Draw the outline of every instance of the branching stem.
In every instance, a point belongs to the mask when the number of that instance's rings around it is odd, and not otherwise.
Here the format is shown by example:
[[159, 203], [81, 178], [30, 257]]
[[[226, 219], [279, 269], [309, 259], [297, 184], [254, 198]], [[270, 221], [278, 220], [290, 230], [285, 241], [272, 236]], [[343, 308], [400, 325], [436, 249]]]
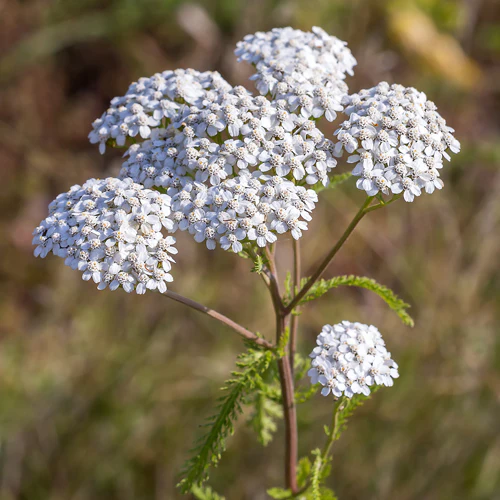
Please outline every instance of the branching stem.
[[[378, 204], [370, 206], [374, 197], [368, 197], [338, 241], [326, 256], [317, 269], [303, 287], [299, 290], [301, 278], [301, 265], [300, 246], [298, 241], [293, 241], [294, 259], [293, 284], [294, 295], [289, 304], [285, 306], [281, 294], [275, 259], [275, 245], [270, 249], [266, 247], [264, 256], [266, 267], [260, 275], [270, 292], [276, 319], [276, 344], [271, 343], [218, 312], [183, 296], [170, 291], [164, 293], [169, 298], [208, 315], [227, 325], [243, 337], [267, 349], [274, 349], [279, 345], [286, 330], [287, 317], [292, 314], [290, 322], [290, 337], [288, 351], [278, 359], [278, 364], [281, 387], [285, 427], [285, 472], [286, 486], [291, 492], [291, 498], [295, 498], [308, 489], [309, 485], [299, 489], [297, 483], [297, 472], [298, 442], [293, 369], [298, 326], [298, 315], [294, 313], [301, 300], [323, 274], [333, 259], [365, 214], [383, 207], [397, 200], [401, 195], [397, 195], [387, 202], [381, 200]], [[341, 399], [335, 407], [330, 434], [321, 455], [321, 464], [325, 463], [337, 434], [338, 420], [338, 410], [343, 403]]]
[[[290, 355], [286, 354], [278, 360], [278, 365], [282, 396], [282, 400], [285, 426], [285, 473], [286, 487], [295, 493], [298, 490], [296, 472], [298, 453], [298, 439], [295, 400], [295, 395], [294, 384], [291, 366]], [[278, 345], [285, 332], [287, 314], [285, 314], [278, 283], [274, 252], [266, 250], [266, 255], [268, 266], [268, 274], [270, 281], [270, 290], [276, 317], [276, 344]]]
[[323, 260], [319, 266], [307, 282], [295, 296], [290, 303], [285, 308], [285, 313], [288, 314], [293, 310], [316, 282], [323, 274], [335, 256], [363, 217], [368, 212], [384, 206], [386, 204], [379, 204], [372, 207], [368, 208], [374, 197], [372, 196], [367, 198], [362, 206], [356, 214], [351, 222], [340, 238]]
[[281, 384], [285, 425], [285, 472], [286, 486], [294, 493], [298, 491], [297, 480], [297, 473], [298, 443], [296, 412], [294, 397], [294, 386], [289, 355], [285, 355], [284, 357], [278, 360], [278, 364]]

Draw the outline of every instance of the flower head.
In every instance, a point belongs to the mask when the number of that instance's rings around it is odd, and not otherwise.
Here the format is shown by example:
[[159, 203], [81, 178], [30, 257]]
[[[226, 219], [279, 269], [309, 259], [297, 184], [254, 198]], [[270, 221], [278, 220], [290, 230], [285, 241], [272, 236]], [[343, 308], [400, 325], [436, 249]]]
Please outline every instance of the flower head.
[[197, 182], [190, 184], [179, 190], [172, 189], [168, 191], [172, 196], [172, 218], [176, 229], [190, 232], [198, 243], [204, 242], [208, 249], [215, 249], [218, 243], [223, 249], [239, 253], [243, 248], [245, 242], [254, 242], [260, 247], [264, 247], [276, 241], [277, 235], [289, 232], [294, 239], [302, 237], [302, 231], [307, 229], [307, 223], [311, 218], [310, 214], [314, 208], [317, 201], [317, 194], [312, 190], [295, 184], [278, 176], [254, 176], [244, 171], [239, 175], [223, 180], [218, 185], [208, 186]]
[[156, 74], [149, 78], [141, 78], [136, 82], [132, 83], [124, 96], [116, 97], [112, 100], [108, 109], [100, 118], [94, 121], [89, 137], [90, 143], [99, 144], [100, 153], [104, 153], [106, 145], [109, 141], [115, 142], [117, 146], [124, 146], [128, 137], [149, 138], [153, 130], [165, 122], [178, 115], [179, 111], [194, 106], [199, 106], [214, 93], [227, 91], [232, 87], [216, 72], [207, 72], [201, 73], [191, 69], [185, 70], [179, 69], [174, 71], [169, 70]]
[[393, 386], [393, 378], [399, 377], [397, 364], [392, 360], [391, 355], [386, 349], [384, 341], [376, 326], [344, 321], [335, 325], [325, 325], [317, 338], [317, 345], [310, 354], [312, 366], [308, 373], [313, 384], [320, 383], [323, 387], [321, 391], [322, 395], [326, 396], [331, 393], [336, 397], [346, 396], [350, 398], [355, 394], [370, 395], [370, 386], [377, 385]]
[[173, 225], [170, 215], [170, 196], [147, 189], [129, 179], [106, 178], [101, 180], [91, 179], [81, 186], [75, 185], [66, 193], [61, 194], [49, 205], [49, 215], [34, 231], [35, 256], [45, 257], [49, 252], [65, 259], [65, 263], [73, 269], [81, 271], [84, 280], [94, 280], [100, 290], [108, 287], [112, 290], [122, 287], [126, 292], [135, 291], [141, 295], [148, 289], [166, 292], [166, 283], [173, 280], [169, 272], [174, 261], [171, 255], [176, 254], [175, 239], [170, 236], [164, 238], [162, 229], [172, 229]]
[[328, 34], [320, 28], [314, 27], [311, 32], [305, 32], [287, 27], [285, 28], [276, 28], [269, 32], [258, 32], [247, 36], [237, 44], [235, 52], [240, 61], [247, 61], [255, 66], [256, 72], [251, 79], [255, 81], [257, 90], [263, 95], [269, 94], [275, 99], [283, 99], [296, 111], [306, 118], [318, 118], [324, 115], [330, 121], [334, 120], [338, 111], [342, 110], [341, 99], [348, 92], [344, 80], [347, 74], [352, 75], [356, 61], [346, 43]]
[[297, 184], [329, 183], [328, 174], [337, 164], [333, 154], [333, 143], [324, 137], [313, 121], [293, 113], [286, 102], [270, 101], [264, 97], [252, 97], [243, 88], [237, 87], [229, 91], [217, 94], [216, 98], [200, 107], [191, 107], [179, 113], [167, 128], [155, 130], [149, 139], [142, 143], [132, 145], [125, 154], [126, 158], [119, 177], [130, 177], [148, 187], [181, 188], [194, 181], [210, 186], [217, 186], [223, 181], [242, 174], [277, 176], [291, 180]]
[[372, 196], [380, 192], [398, 194], [402, 193], [406, 201], [411, 202], [423, 192], [430, 194], [444, 186], [439, 174], [445, 160], [450, 161], [449, 152], [456, 153], [460, 152], [460, 143], [453, 135], [454, 131], [439, 114], [434, 103], [428, 100], [425, 94], [411, 87], [407, 88], [397, 84], [390, 85], [382, 81], [375, 87], [344, 98], [345, 112], [348, 118], [335, 133], [338, 141], [333, 152], [339, 157], [345, 150], [349, 155], [347, 161], [354, 164], [353, 174], [359, 177], [357, 187]]

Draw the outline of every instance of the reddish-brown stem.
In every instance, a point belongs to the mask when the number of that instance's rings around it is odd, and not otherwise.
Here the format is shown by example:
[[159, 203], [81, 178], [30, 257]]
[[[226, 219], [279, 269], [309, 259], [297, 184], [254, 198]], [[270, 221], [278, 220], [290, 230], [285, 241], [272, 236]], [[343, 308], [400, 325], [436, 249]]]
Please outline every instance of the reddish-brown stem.
[[[293, 238], [294, 273], [293, 271], [293, 293], [294, 295], [299, 291], [301, 276], [301, 264], [300, 241]], [[290, 367], [293, 377], [297, 337], [299, 318], [298, 314], [293, 314], [290, 323], [290, 343], [289, 347], [290, 361]]]
[[298, 452], [298, 442], [296, 416], [296, 412], [294, 398], [294, 388], [289, 356], [287, 355], [278, 361], [283, 403], [285, 426], [285, 476], [287, 488], [296, 493], [298, 489], [296, 476], [296, 472]]
[[[294, 389], [294, 384], [290, 360], [288, 353], [278, 360], [279, 373], [281, 388], [285, 427], [285, 475], [286, 487], [294, 493], [298, 491], [296, 476], [296, 472], [298, 453], [298, 440], [296, 416]], [[266, 252], [269, 266], [268, 273], [270, 280], [270, 290], [276, 317], [276, 344], [278, 345], [285, 331], [287, 315], [284, 313], [284, 309], [280, 294], [274, 257], [274, 252]]]
[[162, 294], [173, 300], [206, 314], [230, 327], [240, 335], [247, 339], [252, 341], [257, 344], [268, 349], [273, 349], [274, 345], [269, 342], [265, 339], [259, 337], [249, 330], [240, 325], [226, 316], [191, 299], [185, 297], [169, 290]]
[[281, 297], [280, 285], [279, 283], [277, 269], [275, 261], [275, 249], [270, 250], [267, 246], [265, 250], [265, 255], [267, 260], [268, 268], [268, 276], [271, 282], [271, 292], [273, 296], [273, 301], [279, 308], [281, 311], [283, 308], [283, 303]]

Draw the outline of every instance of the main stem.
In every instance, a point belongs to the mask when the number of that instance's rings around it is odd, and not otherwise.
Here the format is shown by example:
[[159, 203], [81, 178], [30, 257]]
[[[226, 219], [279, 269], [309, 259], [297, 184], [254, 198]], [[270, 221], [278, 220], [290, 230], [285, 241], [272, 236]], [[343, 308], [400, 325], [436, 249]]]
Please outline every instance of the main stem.
[[316, 282], [323, 274], [336, 254], [340, 249], [360, 221], [367, 212], [366, 210], [370, 204], [374, 197], [367, 197], [363, 205], [356, 214], [344, 233], [324, 259], [317, 269], [293, 299], [288, 306], [285, 307], [285, 313], [288, 314], [293, 310]]
[[[297, 478], [298, 439], [295, 402], [294, 385], [290, 357], [287, 353], [278, 360], [278, 365], [282, 396], [282, 401], [285, 425], [285, 475], [286, 487], [294, 493], [298, 491]], [[269, 266], [270, 290], [276, 317], [276, 344], [278, 345], [285, 332], [287, 314], [285, 313], [279, 289], [277, 271], [274, 255], [274, 252], [266, 251]]]
[[[298, 453], [298, 437], [297, 430], [296, 411], [294, 397], [294, 386], [289, 355], [284, 355], [278, 362], [281, 387], [285, 426], [285, 474], [286, 486], [294, 493], [298, 491], [297, 480], [297, 470], [296, 472]], [[283, 318], [283, 329], [284, 327], [284, 316]]]

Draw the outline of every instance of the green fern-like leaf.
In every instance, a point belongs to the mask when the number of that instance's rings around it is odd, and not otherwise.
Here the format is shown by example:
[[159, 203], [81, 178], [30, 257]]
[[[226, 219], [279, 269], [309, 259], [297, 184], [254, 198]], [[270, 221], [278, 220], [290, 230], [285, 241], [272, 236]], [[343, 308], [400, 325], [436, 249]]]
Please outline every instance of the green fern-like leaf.
[[298, 404], [302, 404], [310, 400], [313, 396], [317, 394], [322, 385], [319, 384], [313, 384], [315, 385], [311, 385], [309, 388], [302, 390], [296, 390], [295, 395], [295, 403]]
[[311, 479], [310, 496], [311, 500], [321, 500], [320, 483], [321, 485], [321, 474], [323, 462], [322, 457], [321, 450], [317, 449], [312, 452], [316, 457], [313, 464], [312, 468]]
[[239, 356], [237, 364], [239, 371], [233, 373], [233, 378], [226, 382], [223, 388], [225, 395], [219, 399], [219, 403], [216, 414], [209, 418], [205, 426], [209, 429], [197, 442], [197, 446], [192, 450], [193, 456], [185, 464], [182, 474], [183, 478], [178, 485], [183, 493], [188, 493], [196, 485], [202, 484], [207, 478], [209, 466], [217, 466], [222, 454], [226, 447], [226, 439], [235, 432], [233, 423], [242, 410], [241, 406], [245, 396], [261, 384], [262, 380], [262, 375], [267, 369], [274, 356], [271, 351], [251, 349]]
[[283, 300], [286, 302], [290, 301], [292, 297], [293, 293], [292, 274], [288, 271], [285, 278], [284, 285], [284, 293]]
[[249, 422], [257, 434], [259, 442], [264, 446], [266, 446], [273, 440], [273, 435], [277, 429], [277, 425], [276, 420], [283, 418], [283, 413], [281, 405], [273, 399], [274, 391], [270, 392], [267, 391], [267, 385], [263, 385], [253, 396], [253, 401], [254, 411]]
[[292, 494], [291, 490], [286, 490], [281, 488], [275, 487], [267, 490], [267, 494], [272, 498], [278, 500], [288, 499], [292, 497], [293, 494]]
[[[327, 293], [330, 289], [342, 286], [353, 286], [363, 288], [372, 291], [381, 297], [387, 304], [399, 317], [405, 325], [413, 327], [415, 323], [406, 310], [411, 306], [398, 297], [392, 290], [370, 278], [352, 275], [347, 275], [343, 276], [338, 276], [328, 280], [321, 279], [314, 285], [300, 302], [300, 305], [316, 299]], [[308, 279], [304, 279], [301, 283], [305, 284]]]
[[225, 500], [225, 497], [219, 495], [215, 492], [211, 488], [207, 486], [193, 485], [191, 492], [197, 500]]
[[320, 496], [321, 500], [338, 500], [338, 498], [332, 490], [326, 487], [321, 487], [320, 492]]
[[299, 460], [297, 468], [297, 483], [300, 488], [305, 486], [309, 477], [311, 473], [312, 465], [311, 461], [309, 457], [304, 457]]
[[280, 339], [276, 348], [277, 353], [280, 358], [284, 357], [287, 353], [288, 343], [290, 335], [290, 330], [287, 326], [284, 331]]
[[257, 254], [254, 259], [254, 267], [250, 271], [258, 274], [262, 274], [264, 266], [264, 261], [261, 255]]

